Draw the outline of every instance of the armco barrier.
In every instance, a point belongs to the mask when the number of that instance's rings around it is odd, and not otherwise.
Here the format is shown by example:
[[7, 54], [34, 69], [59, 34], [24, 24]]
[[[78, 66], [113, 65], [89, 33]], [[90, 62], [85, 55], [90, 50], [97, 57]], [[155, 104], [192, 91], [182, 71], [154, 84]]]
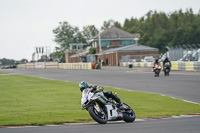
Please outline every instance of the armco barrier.
[[[200, 62], [183, 62], [175, 61], [171, 61], [172, 66], [171, 69], [172, 70], [176, 70], [191, 71], [200, 71]], [[153, 63], [151, 62], [143, 63], [145, 62], [135, 62], [131, 64], [135, 67], [152, 67], [153, 65]], [[127, 67], [129, 67], [127, 66], [131, 63], [126, 62], [122, 62], [121, 61], [120, 66]], [[161, 64], [162, 66], [162, 61]]]

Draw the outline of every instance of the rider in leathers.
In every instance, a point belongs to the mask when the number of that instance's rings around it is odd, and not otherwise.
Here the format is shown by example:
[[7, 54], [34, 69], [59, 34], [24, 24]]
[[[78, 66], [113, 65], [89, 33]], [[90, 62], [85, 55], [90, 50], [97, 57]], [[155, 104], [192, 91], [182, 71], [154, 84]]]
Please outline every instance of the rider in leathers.
[[[111, 98], [117, 102], [119, 106], [120, 109], [125, 109], [128, 107], [124, 106], [124, 105], [121, 101], [119, 97], [115, 94], [112, 93], [112, 91], [104, 91], [103, 93], [105, 97], [110, 98]], [[90, 88], [94, 89], [91, 91], [93, 92], [101, 91], [98, 89], [102, 89], [102, 87], [96, 86], [89, 86], [87, 82], [83, 81], [82, 80], [79, 84], [79, 89], [80, 87], [81, 92], [85, 89], [92, 89]]]
[[165, 63], [169, 62], [170, 65], [169, 70], [170, 72], [171, 63], [168, 58], [167, 56], [163, 62], [163, 69], [164, 71]]
[[160, 63], [158, 59], [156, 59], [153, 65], [153, 70], [154, 72], [155, 65], [161, 66], [160, 65]]

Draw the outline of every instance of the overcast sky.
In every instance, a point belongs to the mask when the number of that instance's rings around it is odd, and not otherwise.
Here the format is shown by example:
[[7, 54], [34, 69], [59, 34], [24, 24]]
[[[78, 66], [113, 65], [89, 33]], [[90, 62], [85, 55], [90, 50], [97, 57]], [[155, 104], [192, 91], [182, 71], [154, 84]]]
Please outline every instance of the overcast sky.
[[59, 22], [67, 21], [73, 26], [78, 26], [81, 30], [83, 26], [90, 25], [95, 25], [99, 30], [103, 23], [103, 22], [112, 19], [119, 22], [123, 25], [125, 18], [139, 18], [145, 15], [149, 10], [153, 10], [162, 11], [166, 13], [175, 12], [173, 11], [181, 9], [184, 11], [188, 8], [193, 8], [194, 13], [198, 13], [200, 8], [200, 0], [0, 0], [0, 59], [5, 58], [20, 60], [23, 58], [30, 60], [32, 59], [32, 54], [34, 51], [34, 47], [41, 46], [51, 46], [51, 53], [54, 48], [58, 45], [53, 41], [54, 37], [52, 30], [59, 26]]

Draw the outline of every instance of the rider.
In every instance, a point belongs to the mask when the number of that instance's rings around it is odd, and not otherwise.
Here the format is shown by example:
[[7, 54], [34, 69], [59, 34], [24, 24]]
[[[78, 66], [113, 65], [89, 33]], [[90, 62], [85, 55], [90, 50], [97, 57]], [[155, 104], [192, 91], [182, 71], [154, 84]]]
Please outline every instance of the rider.
[[158, 59], [155, 59], [155, 61], [153, 65], [153, 71], [155, 67], [155, 65], [161, 66], [160, 65], [160, 63]]
[[170, 71], [171, 63], [168, 58], [167, 56], [163, 62], [163, 69], [164, 71], [165, 63], [169, 62], [170, 65], [169, 69]]
[[[111, 98], [115, 100], [118, 104], [120, 109], [125, 109], [128, 107], [124, 106], [123, 102], [121, 102], [120, 98], [115, 94], [112, 93], [112, 91], [106, 91], [102, 93], [108, 98]], [[94, 86], [89, 86], [87, 82], [83, 81], [82, 80], [79, 84], [79, 89], [80, 87], [81, 92], [85, 89], [91, 89], [91, 88], [96, 92], [101, 91], [98, 89], [104, 89], [102, 87]]]

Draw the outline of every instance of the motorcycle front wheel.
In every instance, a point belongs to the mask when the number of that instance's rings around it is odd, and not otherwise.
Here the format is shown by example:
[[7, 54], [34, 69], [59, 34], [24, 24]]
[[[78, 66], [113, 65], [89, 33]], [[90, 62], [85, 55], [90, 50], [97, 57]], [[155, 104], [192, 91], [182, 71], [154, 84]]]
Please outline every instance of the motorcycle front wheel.
[[93, 105], [89, 107], [88, 110], [89, 113], [92, 118], [97, 122], [101, 124], [106, 124], [107, 122], [107, 116], [106, 115], [103, 111], [99, 112], [94, 106], [96, 105]]
[[135, 114], [131, 107], [130, 107], [126, 104], [124, 104], [130, 108], [128, 109], [130, 110], [125, 110], [127, 111], [123, 112], [123, 117], [125, 122], [134, 122], [135, 120]]

